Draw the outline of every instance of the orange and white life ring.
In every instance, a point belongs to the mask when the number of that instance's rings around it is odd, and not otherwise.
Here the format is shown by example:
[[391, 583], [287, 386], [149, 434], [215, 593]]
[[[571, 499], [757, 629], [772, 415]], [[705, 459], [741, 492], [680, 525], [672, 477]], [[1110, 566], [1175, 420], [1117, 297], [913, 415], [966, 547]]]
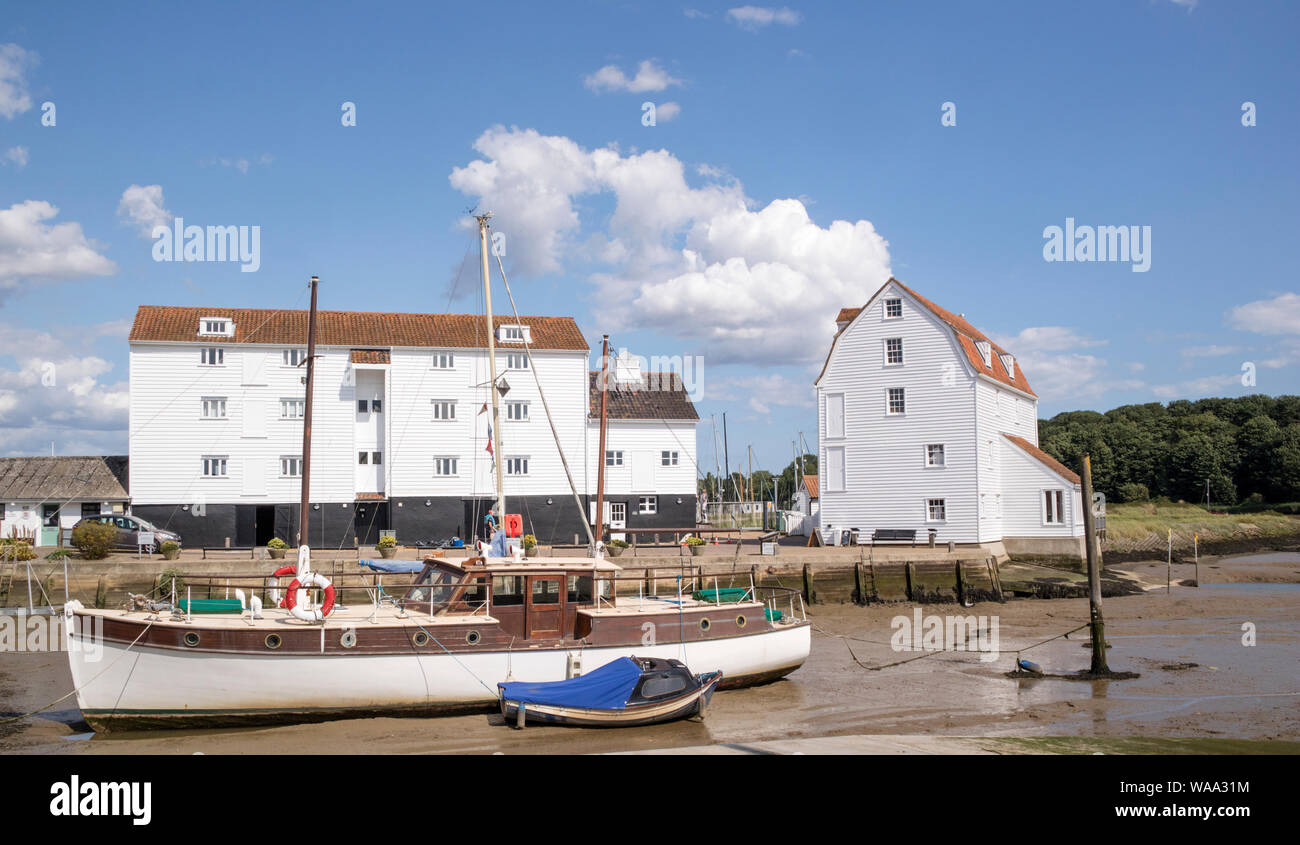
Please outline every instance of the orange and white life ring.
[[285, 599], [281, 596], [278, 588], [280, 576], [291, 575], [297, 575], [297, 565], [287, 565], [280, 568], [275, 571], [268, 582], [270, 588], [269, 595], [272, 605], [282, 608], [286, 606]]
[[[295, 578], [286, 589], [285, 606], [295, 618], [310, 622], [321, 622], [333, 609], [335, 601], [335, 590], [330, 581], [318, 572], [310, 572], [299, 578]], [[307, 588], [318, 588], [324, 590], [324, 600], [320, 607], [306, 610], [298, 605], [298, 592]]]

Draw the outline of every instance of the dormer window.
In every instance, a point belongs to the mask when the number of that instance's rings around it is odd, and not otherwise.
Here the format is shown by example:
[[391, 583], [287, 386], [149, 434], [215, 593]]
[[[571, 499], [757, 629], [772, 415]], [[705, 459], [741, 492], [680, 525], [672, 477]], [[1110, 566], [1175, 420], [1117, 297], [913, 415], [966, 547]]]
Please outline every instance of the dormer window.
[[890, 319], [901, 318], [903, 314], [901, 298], [884, 299], [884, 315], [885, 319]]
[[991, 344], [987, 341], [977, 341], [976, 346], [985, 367], [991, 369], [992, 365], [992, 357]]
[[501, 342], [524, 343], [531, 343], [531, 337], [530, 327], [525, 325], [505, 325], [498, 327], [497, 332], [498, 336], [497, 340]]
[[229, 318], [215, 317], [203, 317], [200, 321], [198, 334], [201, 336], [219, 336], [232, 337], [234, 333], [234, 324]]
[[1002, 363], [1009, 377], [1014, 379], [1015, 375], [1015, 361], [1014, 356], [1007, 354], [1002, 354], [1000, 357]]

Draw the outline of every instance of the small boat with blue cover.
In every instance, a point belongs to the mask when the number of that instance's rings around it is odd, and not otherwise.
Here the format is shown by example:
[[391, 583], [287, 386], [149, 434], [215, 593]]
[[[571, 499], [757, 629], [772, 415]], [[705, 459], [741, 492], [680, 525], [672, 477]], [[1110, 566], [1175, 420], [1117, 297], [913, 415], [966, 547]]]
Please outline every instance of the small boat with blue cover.
[[521, 709], [525, 720], [543, 723], [594, 726], [627, 726], [659, 723], [698, 714], [703, 717], [715, 689], [722, 678], [722, 672], [716, 671], [695, 675], [679, 660], [660, 658], [641, 658], [633, 656], [617, 659], [585, 675], [554, 682], [499, 682], [498, 686], [502, 713], [506, 718], [518, 721]]

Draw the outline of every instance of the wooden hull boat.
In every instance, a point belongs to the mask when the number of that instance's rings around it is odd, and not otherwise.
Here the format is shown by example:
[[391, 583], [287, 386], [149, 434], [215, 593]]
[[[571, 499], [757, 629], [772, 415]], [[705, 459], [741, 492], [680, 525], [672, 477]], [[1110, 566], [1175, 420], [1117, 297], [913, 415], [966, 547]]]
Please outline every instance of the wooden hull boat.
[[542, 683], [512, 682], [499, 683], [501, 710], [507, 720], [518, 725], [521, 709], [526, 721], [545, 724], [606, 727], [635, 726], [666, 722], [694, 715], [704, 716], [713, 693], [722, 679], [722, 673], [717, 671], [694, 676], [682, 662], [673, 659], [630, 657], [611, 661], [590, 674], [563, 681]]

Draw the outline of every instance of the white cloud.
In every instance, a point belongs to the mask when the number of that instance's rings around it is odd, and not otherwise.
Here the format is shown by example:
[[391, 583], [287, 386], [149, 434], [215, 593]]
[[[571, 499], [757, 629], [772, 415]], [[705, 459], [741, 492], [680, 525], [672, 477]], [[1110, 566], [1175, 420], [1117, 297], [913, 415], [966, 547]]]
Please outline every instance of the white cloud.
[[680, 104], [670, 101], [657, 105], [655, 110], [657, 122], [669, 122], [677, 118], [681, 112]]
[[1042, 400], [1095, 398], [1112, 389], [1131, 389], [1144, 386], [1143, 382], [1130, 379], [1108, 379], [1108, 362], [1102, 357], [1077, 351], [1106, 345], [1106, 341], [1088, 337], [1067, 326], [1027, 327], [1014, 336], [990, 334], [992, 339], [1014, 356], [1034, 390]]
[[726, 15], [727, 19], [741, 28], [751, 31], [756, 31], [774, 23], [789, 26], [793, 26], [801, 23], [802, 17], [798, 12], [787, 7], [775, 8], [748, 5], [729, 9]]
[[28, 111], [33, 106], [25, 76], [26, 71], [37, 63], [38, 57], [34, 52], [25, 50], [16, 43], [0, 44], [0, 116], [10, 119], [21, 113]]
[[14, 146], [5, 151], [4, 158], [9, 162], [14, 163], [17, 168], [21, 169], [25, 167], [29, 160], [29, 152], [27, 148], [22, 146]]
[[[589, 275], [604, 321], [611, 325], [639, 325], [701, 342], [714, 362], [803, 363], [822, 359], [834, 331], [833, 316], [846, 304], [861, 304], [889, 275], [888, 244], [867, 220], [838, 220], [823, 228], [812, 221], [800, 200], [780, 199], [754, 211], [738, 180], [689, 185], [684, 164], [665, 149], [624, 155], [612, 147], [587, 151], [566, 137], [542, 136], [535, 131], [495, 127], [478, 138], [474, 147], [484, 158], [452, 171], [451, 185], [497, 213], [496, 226], [508, 236], [511, 261], [522, 274], [573, 272], [571, 265], [583, 261], [597, 265]], [[613, 214], [584, 213], [578, 202], [610, 194], [615, 202]], [[584, 220], [595, 228], [579, 241]]]
[[708, 13], [692, 8], [688, 8], [683, 11], [685, 16], [690, 19], [706, 19], [710, 17]]
[[760, 414], [769, 414], [773, 406], [798, 407], [815, 407], [814, 390], [811, 379], [804, 381], [797, 381], [777, 373], [759, 375], [721, 378], [706, 384], [704, 401], [745, 401], [750, 408]]
[[1199, 357], [1220, 357], [1226, 355], [1235, 354], [1241, 351], [1241, 347], [1236, 346], [1214, 345], [1206, 345], [1204, 346], [1197, 346], [1185, 347], [1180, 350], [1180, 354], [1184, 357], [1194, 358]]
[[73, 343], [43, 331], [0, 324], [0, 349], [22, 351], [14, 353], [16, 368], [0, 367], [0, 420], [7, 455], [46, 454], [52, 438], [61, 454], [121, 453], [125, 448], [129, 391], [127, 381], [106, 381], [114, 366], [98, 356], [87, 354], [86, 346], [96, 338], [119, 335], [124, 320], [81, 328], [71, 335], [79, 339]]
[[205, 168], [213, 166], [218, 166], [237, 169], [242, 174], [246, 175], [254, 164], [269, 166], [275, 158], [269, 153], [264, 153], [252, 159], [245, 157], [215, 157], [199, 161], [200, 166]]
[[58, 209], [48, 202], [29, 200], [0, 211], [0, 301], [9, 293], [23, 286], [90, 276], [108, 275], [117, 271], [114, 263], [97, 252], [98, 245], [86, 238], [79, 224], [74, 222], [51, 224], [45, 222], [58, 215]]
[[636, 75], [630, 78], [616, 65], [607, 65], [585, 78], [584, 83], [587, 88], [598, 93], [609, 91], [623, 91], [636, 93], [661, 91], [673, 85], [681, 85], [681, 80], [675, 78], [649, 60], [644, 60], [639, 65]]
[[1260, 334], [1300, 334], [1300, 294], [1292, 293], [1284, 293], [1272, 299], [1255, 301], [1231, 309], [1226, 316], [1228, 324], [1234, 328]]
[[1158, 398], [1164, 400], [1184, 398], [1195, 399], [1213, 395], [1221, 395], [1226, 389], [1242, 387], [1240, 372], [1230, 374], [1209, 376], [1173, 384], [1152, 385], [1151, 391]]
[[127, 222], [136, 227], [142, 237], [151, 238], [155, 226], [171, 226], [175, 216], [163, 207], [163, 191], [160, 185], [141, 186], [132, 184], [123, 192], [117, 211], [118, 216], [125, 218]]

